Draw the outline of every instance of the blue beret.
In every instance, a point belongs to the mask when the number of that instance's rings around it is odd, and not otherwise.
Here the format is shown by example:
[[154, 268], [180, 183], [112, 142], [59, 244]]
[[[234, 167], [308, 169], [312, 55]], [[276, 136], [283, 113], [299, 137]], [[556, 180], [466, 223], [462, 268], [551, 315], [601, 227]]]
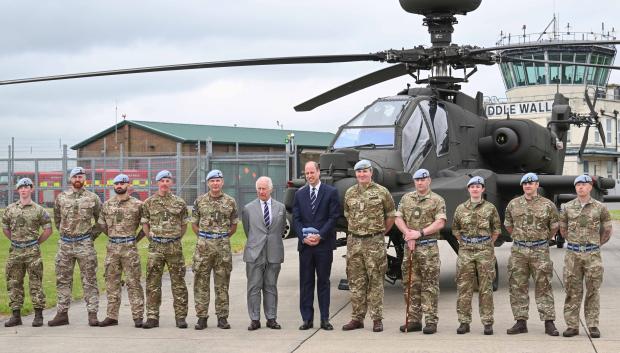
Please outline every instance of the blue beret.
[[372, 167], [371, 164], [372, 163], [368, 160], [364, 159], [356, 163], [354, 167], [354, 170], [358, 171], [359, 170], [367, 169]]
[[70, 178], [76, 175], [83, 174], [85, 174], [85, 172], [84, 168], [80, 167], [74, 167], [70, 172]]
[[578, 183], [592, 183], [592, 179], [589, 175], [585, 174], [578, 176], [574, 181], [574, 185], [576, 185]]
[[478, 176], [474, 176], [468, 181], [467, 186], [468, 187], [471, 185], [475, 184], [479, 184], [483, 186], [484, 188], [484, 180], [482, 177]]
[[223, 178], [223, 175], [221, 171], [217, 169], [213, 169], [215, 170], [212, 170], [207, 174], [206, 179], [207, 181], [214, 178]]
[[119, 174], [114, 178], [113, 182], [114, 184], [119, 183], [129, 183], [129, 178], [127, 175], [123, 174]]
[[155, 179], [156, 181], [160, 181], [161, 179], [166, 178], [172, 179], [172, 174], [170, 171], [166, 170], [162, 170], [156, 175]]
[[29, 178], [22, 178], [17, 182], [16, 187], [17, 188], [18, 188], [22, 186], [28, 186], [33, 187], [33, 183], [31, 179]]
[[413, 176], [414, 179], [422, 179], [430, 177], [430, 174], [428, 170], [426, 169], [420, 169], [416, 171]]
[[535, 173], [531, 173], [531, 172], [524, 175], [523, 176], [520, 181], [520, 184], [532, 182], [537, 182], [539, 181], [538, 177]]

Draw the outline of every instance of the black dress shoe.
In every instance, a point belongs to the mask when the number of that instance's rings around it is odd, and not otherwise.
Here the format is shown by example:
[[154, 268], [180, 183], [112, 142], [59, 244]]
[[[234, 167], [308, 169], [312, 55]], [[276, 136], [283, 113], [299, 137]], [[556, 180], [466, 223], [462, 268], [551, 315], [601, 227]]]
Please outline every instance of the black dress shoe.
[[253, 331], [259, 329], [261, 326], [261, 324], [259, 320], [251, 320], [251, 322], [248, 328], [249, 331]]
[[266, 326], [269, 328], [273, 329], [277, 329], [277, 330], [281, 329], [281, 325], [274, 319], [268, 319], [266, 323]]
[[303, 323], [299, 328], [299, 330], [307, 330], [313, 328], [313, 321], [303, 321]]
[[325, 330], [333, 330], [334, 328], [330, 322], [328, 321], [330, 320], [321, 320], [321, 328]]

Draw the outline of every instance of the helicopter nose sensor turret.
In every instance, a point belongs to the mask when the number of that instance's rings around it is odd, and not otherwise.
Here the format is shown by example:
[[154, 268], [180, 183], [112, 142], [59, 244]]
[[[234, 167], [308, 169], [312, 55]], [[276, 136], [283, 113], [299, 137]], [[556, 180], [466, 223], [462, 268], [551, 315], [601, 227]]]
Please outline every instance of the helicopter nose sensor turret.
[[481, 0], [399, 0], [402, 8], [408, 12], [421, 15], [427, 15], [441, 13], [459, 14], [464, 15], [468, 12], [473, 11], [478, 8], [481, 3]]

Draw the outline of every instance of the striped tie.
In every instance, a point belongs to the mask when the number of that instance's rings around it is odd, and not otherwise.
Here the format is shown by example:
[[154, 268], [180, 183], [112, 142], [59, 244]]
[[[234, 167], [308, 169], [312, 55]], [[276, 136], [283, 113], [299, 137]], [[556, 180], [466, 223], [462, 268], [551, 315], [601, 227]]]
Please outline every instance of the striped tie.
[[312, 187], [310, 197], [311, 204], [311, 208], [313, 212], [314, 213], [316, 206], [316, 201], [317, 197], [316, 192], [316, 188], [314, 187]]
[[264, 202], [264, 221], [267, 228], [269, 228], [270, 224], [270, 216], [269, 209], [267, 203], [268, 202]]

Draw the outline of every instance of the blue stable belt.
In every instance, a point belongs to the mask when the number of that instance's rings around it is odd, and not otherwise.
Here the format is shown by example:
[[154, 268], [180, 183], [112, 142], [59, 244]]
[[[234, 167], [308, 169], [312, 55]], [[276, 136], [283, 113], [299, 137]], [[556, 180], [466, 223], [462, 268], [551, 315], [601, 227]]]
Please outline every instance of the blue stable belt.
[[11, 243], [13, 247], [21, 249], [28, 248], [33, 246], [38, 245], [38, 240], [22, 241], [17, 241], [11, 240]]
[[165, 244], [175, 242], [181, 239], [181, 237], [171, 238], [157, 237], [153, 236], [152, 238], [151, 236], [151, 240], [156, 242], [158, 243]]
[[206, 239], [217, 239], [226, 238], [228, 235], [228, 233], [211, 233], [200, 231], [198, 235], [200, 237]]
[[125, 237], [109, 237], [109, 241], [110, 243], [119, 244], [128, 243], [132, 243], [136, 241], [136, 237], [134, 236], [129, 236]]
[[579, 252], [587, 252], [596, 251], [600, 249], [599, 245], [593, 244], [587, 244], [583, 245], [583, 244], [572, 243], [568, 243], [567, 245], [567, 249], [572, 251]]
[[420, 246], [433, 245], [437, 243], [437, 239], [424, 239], [422, 240], [416, 240], [416, 245]]
[[490, 236], [476, 237], [470, 237], [462, 235], [461, 238], [462, 241], [468, 244], [477, 244], [492, 240]]
[[513, 240], [513, 244], [522, 247], [526, 247], [530, 248], [535, 247], [539, 247], [543, 246], [548, 245], [548, 240], [544, 239], [541, 240], [527, 241]]
[[61, 240], [64, 242], [70, 243], [82, 241], [87, 239], [91, 239], [91, 235], [89, 234], [82, 234], [84, 235], [79, 235], [74, 237], [72, 236], [61, 235]]

